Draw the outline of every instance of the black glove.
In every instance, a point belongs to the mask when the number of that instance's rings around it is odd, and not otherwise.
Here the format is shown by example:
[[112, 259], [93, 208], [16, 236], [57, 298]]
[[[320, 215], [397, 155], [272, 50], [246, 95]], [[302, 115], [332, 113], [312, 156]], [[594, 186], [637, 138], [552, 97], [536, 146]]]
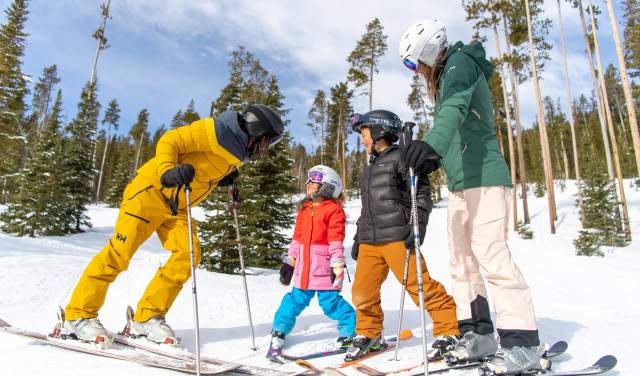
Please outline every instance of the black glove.
[[428, 173], [436, 170], [438, 165], [438, 161], [441, 157], [436, 153], [430, 145], [425, 142], [417, 140], [412, 140], [401, 149], [401, 156], [407, 166], [414, 168], [414, 170], [424, 173], [424, 172]]
[[240, 175], [237, 169], [234, 169], [233, 171], [225, 176], [218, 182], [218, 186], [226, 187], [234, 183], [234, 182], [239, 176]]
[[357, 239], [357, 238], [354, 237], [354, 242], [351, 249], [351, 257], [355, 260], [357, 261], [359, 250], [359, 243]]
[[195, 175], [195, 171], [193, 166], [189, 164], [182, 164], [178, 165], [162, 174], [161, 179], [161, 183], [164, 187], [171, 188], [182, 185], [188, 184], [192, 182]]
[[[414, 246], [415, 241], [414, 237], [413, 230], [411, 230], [408, 236], [405, 240], [406, 249], [407, 248], [413, 248]], [[419, 229], [420, 235], [420, 244], [422, 245], [424, 241], [426, 229], [424, 228], [427, 226], [418, 226], [421, 228]]]
[[280, 281], [282, 285], [288, 286], [290, 283], [293, 276], [294, 271], [294, 267], [289, 264], [285, 262], [283, 262], [280, 269]]

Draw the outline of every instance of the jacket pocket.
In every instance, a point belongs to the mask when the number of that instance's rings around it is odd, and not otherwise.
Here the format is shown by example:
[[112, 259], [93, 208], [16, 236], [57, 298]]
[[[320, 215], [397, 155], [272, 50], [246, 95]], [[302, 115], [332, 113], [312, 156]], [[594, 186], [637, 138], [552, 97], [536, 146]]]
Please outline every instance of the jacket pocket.
[[312, 270], [311, 274], [315, 277], [328, 277], [331, 273], [330, 260], [330, 256], [312, 255]]
[[140, 194], [147, 191], [153, 187], [153, 185], [150, 185], [138, 191], [134, 194], [127, 198], [128, 200], [132, 200], [133, 199]]

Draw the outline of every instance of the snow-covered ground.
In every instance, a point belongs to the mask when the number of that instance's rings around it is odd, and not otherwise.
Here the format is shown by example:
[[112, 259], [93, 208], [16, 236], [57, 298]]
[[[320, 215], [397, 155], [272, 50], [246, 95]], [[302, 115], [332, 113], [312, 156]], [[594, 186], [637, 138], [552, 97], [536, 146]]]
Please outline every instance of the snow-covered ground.
[[[640, 328], [637, 322], [640, 318], [640, 191], [627, 185], [634, 241], [628, 248], [605, 249], [606, 257], [576, 257], [572, 243], [579, 229], [574, 186], [569, 181], [565, 192], [557, 191], [558, 220], [556, 235], [549, 235], [546, 199], [529, 198], [534, 240], [522, 240], [513, 232], [510, 243], [513, 255], [532, 288], [541, 337], [545, 341], [567, 340], [570, 344], [569, 352], [556, 363], [557, 368], [581, 367], [608, 353], [616, 355], [620, 363], [612, 375], [640, 375], [640, 362], [635, 361]], [[97, 206], [89, 209], [94, 228], [86, 233], [68, 237], [16, 238], [0, 233], [0, 317], [15, 326], [45, 332], [54, 328], [57, 305], [65, 305], [80, 274], [93, 255], [104, 245], [111, 234], [117, 210]], [[264, 358], [273, 316], [287, 288], [279, 284], [276, 271], [248, 277], [254, 324], [260, 352], [252, 351], [240, 276], [211, 273], [202, 270], [198, 273], [202, 351], [209, 356], [264, 366], [273, 366]], [[0, 375], [70, 375], [105, 374], [168, 375], [176, 373], [78, 353], [41, 345], [27, 339], [0, 333]], [[101, 321], [112, 330], [120, 330], [124, 323], [126, 305], [136, 305], [147, 283], [168, 255], [155, 235], [138, 250], [129, 267], [110, 288], [105, 305], [100, 312]], [[302, 353], [330, 343], [336, 336], [334, 323], [324, 317], [317, 303], [313, 302], [300, 318], [288, 342], [288, 353]], [[450, 286], [446, 240], [446, 198], [434, 208], [430, 221], [426, 243], [423, 247], [431, 275]], [[187, 348], [194, 350], [192, 302], [189, 288], [184, 288], [167, 317]], [[382, 296], [387, 336], [395, 333], [401, 285], [391, 276], [384, 285]], [[420, 347], [418, 310], [407, 299], [405, 326], [412, 329], [417, 336], [403, 344], [400, 354], [403, 365], [417, 362]], [[346, 206], [348, 221], [346, 248], [348, 253], [360, 207], [359, 201], [349, 201]], [[369, 360], [370, 364], [389, 368], [391, 353]], [[350, 300], [350, 283], [346, 282], [344, 294]], [[321, 365], [339, 358], [320, 360]], [[350, 260], [351, 275], [356, 265]]]

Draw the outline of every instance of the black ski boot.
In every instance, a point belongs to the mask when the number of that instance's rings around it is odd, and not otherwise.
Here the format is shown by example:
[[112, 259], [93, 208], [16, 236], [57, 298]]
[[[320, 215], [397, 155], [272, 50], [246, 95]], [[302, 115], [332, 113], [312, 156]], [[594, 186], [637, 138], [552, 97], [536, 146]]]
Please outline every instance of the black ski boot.
[[344, 350], [351, 348], [353, 344], [353, 341], [354, 337], [342, 337], [342, 336], [337, 338], [336, 342], [337, 348]]
[[387, 345], [382, 337], [374, 338], [369, 338], [363, 335], [358, 335], [353, 338], [353, 344], [348, 350], [345, 358], [345, 362], [350, 362], [361, 358], [365, 356], [371, 352], [376, 352], [385, 349]]
[[449, 352], [454, 349], [460, 338], [461, 337], [455, 336], [438, 336], [431, 345], [431, 346], [428, 352], [429, 361], [437, 361], [442, 360], [445, 355]]

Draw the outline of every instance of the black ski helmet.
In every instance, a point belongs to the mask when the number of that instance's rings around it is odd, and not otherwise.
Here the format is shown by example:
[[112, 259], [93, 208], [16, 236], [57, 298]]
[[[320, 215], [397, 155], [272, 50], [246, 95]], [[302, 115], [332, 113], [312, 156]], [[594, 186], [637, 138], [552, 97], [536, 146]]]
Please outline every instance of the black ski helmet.
[[253, 104], [248, 106], [242, 114], [243, 121], [241, 125], [244, 131], [253, 139], [257, 140], [265, 137], [268, 141], [268, 146], [271, 147], [277, 143], [282, 139], [284, 131], [284, 126], [282, 120], [279, 115], [275, 113], [272, 109], [267, 106], [260, 104]]
[[399, 117], [391, 111], [385, 110], [374, 110], [363, 114], [355, 114], [352, 118], [352, 128], [355, 132], [360, 133], [362, 127], [366, 127], [370, 129], [372, 139], [375, 141], [381, 138], [386, 138], [392, 143], [398, 141], [402, 127], [402, 123]]

